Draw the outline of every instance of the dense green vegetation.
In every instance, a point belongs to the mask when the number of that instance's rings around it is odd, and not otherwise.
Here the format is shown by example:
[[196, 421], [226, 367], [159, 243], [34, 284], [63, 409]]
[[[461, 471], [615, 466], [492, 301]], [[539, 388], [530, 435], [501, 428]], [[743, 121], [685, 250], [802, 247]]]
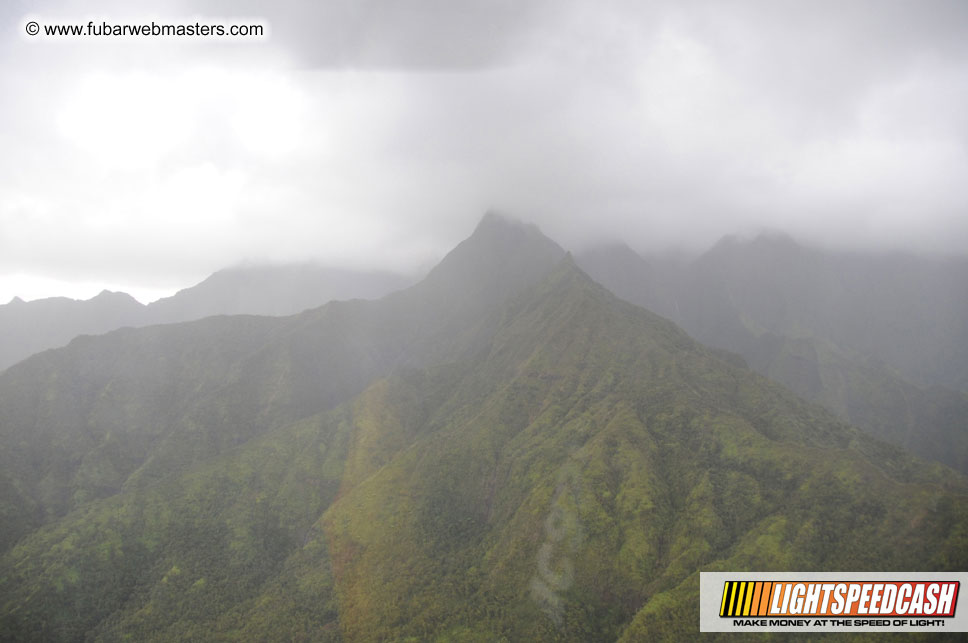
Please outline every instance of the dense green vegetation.
[[[744, 367], [734, 357], [700, 346], [670, 322], [615, 298], [530, 229], [489, 222], [420, 286], [373, 304], [340, 304], [284, 321], [241, 318], [120, 333], [82, 341], [19, 366], [0, 377], [0, 426], [4, 456], [3, 511], [34, 521], [3, 529], [8, 544], [0, 557], [0, 640], [236, 640], [357, 641], [682, 640], [696, 637], [699, 570], [964, 570], [968, 564], [968, 484], [961, 475], [873, 439]], [[486, 280], [488, 250], [503, 270], [496, 281]], [[512, 287], [507, 276], [526, 275]]]
[[880, 438], [966, 472], [968, 467], [968, 324], [968, 261], [956, 259], [838, 252], [806, 248], [783, 236], [764, 235], [748, 241], [727, 238], [691, 263], [657, 258], [647, 261], [626, 247], [601, 249], [583, 254], [580, 262], [589, 274], [621, 297], [670, 318], [703, 343], [740, 354], [752, 368]]

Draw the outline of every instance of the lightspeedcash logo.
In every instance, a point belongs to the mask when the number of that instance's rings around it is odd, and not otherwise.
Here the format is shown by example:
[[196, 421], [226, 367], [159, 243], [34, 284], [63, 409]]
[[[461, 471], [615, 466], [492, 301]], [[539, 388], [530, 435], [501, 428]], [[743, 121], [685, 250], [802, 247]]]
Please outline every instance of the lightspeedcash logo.
[[724, 585], [720, 617], [759, 616], [802, 616], [829, 617], [870, 615], [875, 616], [904, 616], [908, 615], [952, 617], [960, 586], [959, 581], [931, 582], [787, 582], [755, 581], [727, 581]]
[[702, 572], [700, 582], [700, 626], [703, 631], [779, 631], [783, 630], [818, 631], [968, 631], [968, 618], [956, 613], [962, 583], [968, 576], [964, 573], [868, 573], [860, 574], [838, 573], [798, 573], [748, 574]]

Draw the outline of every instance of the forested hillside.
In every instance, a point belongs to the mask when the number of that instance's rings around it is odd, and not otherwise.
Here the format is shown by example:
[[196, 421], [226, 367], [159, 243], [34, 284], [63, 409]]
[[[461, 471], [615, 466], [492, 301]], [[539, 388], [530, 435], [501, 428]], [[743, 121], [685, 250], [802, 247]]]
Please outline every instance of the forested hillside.
[[674, 320], [700, 342], [740, 354], [752, 368], [876, 436], [953, 467], [968, 472], [968, 278], [968, 263], [962, 258], [924, 257], [894, 253], [839, 252], [805, 247], [782, 235], [762, 235], [751, 240], [725, 239], [693, 261], [641, 257], [626, 246], [603, 247], [583, 254], [578, 261], [589, 274], [621, 297]]
[[968, 485], [961, 475], [867, 436], [747, 368], [736, 356], [701, 346], [668, 320], [614, 297], [537, 230], [491, 216], [417, 286], [375, 302], [334, 303], [287, 319], [240, 317], [111, 333], [32, 358], [0, 375], [0, 433], [3, 459], [4, 552], [0, 558], [0, 632], [5, 640], [574, 640], [681, 640], [697, 636], [699, 570], [963, 570], [968, 564]]

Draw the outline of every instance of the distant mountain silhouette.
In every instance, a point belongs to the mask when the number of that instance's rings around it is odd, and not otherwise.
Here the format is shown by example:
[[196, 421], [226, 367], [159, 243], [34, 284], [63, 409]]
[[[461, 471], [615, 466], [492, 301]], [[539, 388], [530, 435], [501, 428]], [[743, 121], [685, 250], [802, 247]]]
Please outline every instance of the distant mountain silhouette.
[[310, 264], [241, 267], [218, 271], [197, 285], [180, 291], [172, 296], [155, 301], [147, 306], [152, 323], [183, 321], [224, 314], [244, 314], [278, 316], [288, 315], [319, 306], [331, 300], [375, 299], [411, 284], [412, 280], [397, 274], [382, 272], [367, 272], [323, 267]]
[[0, 371], [37, 352], [65, 345], [76, 336], [101, 334], [118, 328], [195, 320], [214, 315], [245, 314], [280, 316], [294, 314], [330, 301], [355, 298], [374, 299], [413, 283], [411, 279], [394, 273], [356, 271], [324, 267], [312, 264], [247, 266], [221, 270], [194, 286], [145, 306], [126, 294], [105, 291], [90, 300], [55, 298], [24, 302], [18, 298], [0, 307]]
[[99, 334], [119, 327], [142, 324], [145, 313], [144, 306], [126, 294], [104, 291], [96, 297], [82, 301], [59, 297], [26, 302], [16, 298], [6, 305], [0, 305], [0, 370], [5, 368], [37, 352], [64, 345], [76, 336], [84, 334]]

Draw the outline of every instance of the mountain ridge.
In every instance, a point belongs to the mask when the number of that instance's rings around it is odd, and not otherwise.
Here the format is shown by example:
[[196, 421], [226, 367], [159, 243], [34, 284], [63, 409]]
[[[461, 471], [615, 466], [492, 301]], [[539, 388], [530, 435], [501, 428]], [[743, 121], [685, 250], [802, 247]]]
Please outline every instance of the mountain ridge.
[[[39, 505], [42, 516], [57, 517], [88, 498], [116, 492], [121, 484], [147, 484], [165, 471], [216, 454], [263, 431], [321, 411], [360, 393], [373, 378], [399, 367], [417, 367], [475, 350], [473, 337], [484, 337], [498, 320], [486, 313], [514, 286], [500, 275], [507, 265], [525, 265], [519, 286], [540, 277], [542, 260], [550, 271], [556, 246], [531, 235], [493, 260], [491, 287], [466, 265], [478, 268], [502, 229], [513, 230], [512, 224], [492, 221], [445, 257], [460, 278], [442, 285], [429, 276], [419, 284], [376, 301], [333, 302], [288, 318], [266, 318], [247, 316], [213, 317], [193, 322], [117, 330], [104, 336], [81, 336], [66, 347], [39, 354], [0, 373], [0, 437], [7, 446], [0, 462], [17, 471], [33, 461], [35, 473], [20, 477], [36, 486], [30, 500], [20, 498], [16, 512], [36, 512], [28, 507]], [[56, 468], [48, 462], [53, 452], [66, 459]], [[164, 367], [144, 371], [145, 363], [158, 363]], [[461, 278], [474, 280], [469, 288], [461, 288]], [[27, 434], [24, 428], [39, 424], [43, 428]], [[86, 444], [79, 460], [74, 450]], [[90, 480], [88, 469], [101, 473]], [[44, 458], [29, 456], [33, 452], [44, 452]], [[0, 545], [11, 540], [0, 535]], [[45, 470], [57, 472], [55, 480]]]
[[[968, 262], [953, 259], [931, 260], [907, 256], [836, 253], [805, 247], [786, 235], [768, 235], [750, 239], [726, 238], [691, 263], [675, 264], [656, 259], [647, 263], [612, 259], [613, 253], [604, 250], [583, 255], [578, 260], [590, 274], [622, 297], [676, 321], [701, 342], [738, 354], [754, 369], [877, 436], [968, 472], [968, 433], [963, 418], [968, 416], [968, 391], [958, 388], [968, 357], [964, 352], [968, 327]], [[923, 346], [926, 354], [941, 355], [926, 378], [925, 357], [904, 358], [917, 346]]]
[[289, 315], [320, 306], [330, 300], [377, 298], [410, 285], [412, 279], [389, 272], [364, 272], [326, 267], [313, 264], [239, 266], [218, 271], [204, 280], [173, 295], [148, 304], [142, 304], [126, 293], [105, 290], [86, 301], [55, 297], [26, 302], [18, 297], [0, 308], [0, 371], [38, 352], [65, 345], [78, 335], [98, 335], [123, 327], [137, 327], [194, 320], [221, 314], [255, 314], [275, 316]]
[[[968, 526], [968, 483], [963, 476], [880, 442], [691, 338], [671, 321], [615, 297], [563, 254], [509, 294], [505, 286], [472, 285], [494, 299], [451, 307], [454, 290], [423, 285], [376, 302], [342, 302], [282, 320], [225, 317], [80, 340], [89, 350], [112, 351], [122, 338], [138, 344], [158, 333], [216, 332], [224, 324], [251, 324], [250, 332], [270, 338], [239, 371], [252, 374], [243, 389], [219, 389], [201, 402], [183, 436], [196, 436], [195, 448], [228, 435], [234, 425], [211, 410], [219, 405], [252, 404], [261, 426], [190, 464], [105, 497], [90, 499], [26, 535], [0, 556], [0, 631], [27, 638], [112, 640], [125, 634], [146, 641], [204, 638], [326, 640], [428, 639], [489, 640], [680, 640], [697, 635], [698, 570], [964, 569]], [[324, 347], [354, 344], [371, 330], [393, 331], [383, 348], [395, 366], [373, 374], [360, 390], [324, 407], [277, 402], [286, 355], [326, 364]], [[28, 366], [44, 374], [66, 355], [64, 348], [27, 361], [0, 376], [0, 397]], [[182, 371], [180, 385], [191, 391], [238, 368], [228, 359], [208, 372]], [[473, 266], [483, 247], [470, 243], [451, 258], [450, 265]], [[98, 416], [152, 396], [150, 389], [110, 403]], [[44, 414], [0, 415], [0, 431], [14, 421], [43, 420]], [[452, 323], [433, 323], [445, 311], [455, 314]], [[49, 392], [24, 383], [41, 400]], [[249, 342], [230, 333], [222, 341]], [[525, 243], [515, 256], [536, 248]]]

